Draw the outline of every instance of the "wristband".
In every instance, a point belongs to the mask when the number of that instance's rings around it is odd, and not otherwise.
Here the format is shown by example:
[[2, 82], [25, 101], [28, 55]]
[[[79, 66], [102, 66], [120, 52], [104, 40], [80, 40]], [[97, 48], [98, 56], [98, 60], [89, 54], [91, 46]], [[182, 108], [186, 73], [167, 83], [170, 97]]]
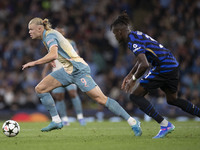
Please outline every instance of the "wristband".
[[137, 80], [134, 74], [132, 77], [133, 81]]

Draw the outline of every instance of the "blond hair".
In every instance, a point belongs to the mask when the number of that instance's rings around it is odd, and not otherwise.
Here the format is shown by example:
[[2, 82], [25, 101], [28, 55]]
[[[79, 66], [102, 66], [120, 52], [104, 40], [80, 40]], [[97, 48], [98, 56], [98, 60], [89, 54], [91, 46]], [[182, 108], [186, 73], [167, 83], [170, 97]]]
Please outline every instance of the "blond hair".
[[51, 24], [48, 19], [45, 18], [43, 21], [41, 18], [35, 17], [37, 18], [33, 18], [29, 23], [30, 24], [43, 25], [46, 30], [50, 30], [51, 28]]

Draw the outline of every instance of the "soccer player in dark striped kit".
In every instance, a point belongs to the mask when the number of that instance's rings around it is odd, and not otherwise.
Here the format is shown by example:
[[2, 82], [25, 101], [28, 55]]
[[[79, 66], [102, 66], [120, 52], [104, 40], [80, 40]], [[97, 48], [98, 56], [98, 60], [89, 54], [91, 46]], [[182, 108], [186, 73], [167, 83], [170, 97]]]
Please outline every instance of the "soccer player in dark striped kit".
[[[144, 97], [151, 89], [155, 89], [159, 88], [165, 93], [168, 104], [173, 105], [179, 107], [184, 111], [196, 116], [200, 117], [200, 112], [198, 107], [186, 100], [177, 97], [177, 90], [179, 75], [179, 64], [171, 52], [151, 37], [139, 31], [134, 31], [130, 29], [130, 20], [126, 12], [123, 12], [111, 25], [111, 29], [119, 43], [120, 44], [125, 45], [135, 54], [136, 58], [136, 62], [129, 74], [124, 78], [121, 88], [127, 92], [130, 92], [130, 100], [135, 104], [145, 113], [151, 117], [160, 124], [161, 128], [158, 134], [154, 138], [162, 138], [175, 129], [174, 125], [165, 119], [157, 112], [149, 101]], [[139, 85], [132, 91], [137, 79], [140, 78]], [[148, 73], [144, 75], [144, 73], [150, 68]]]

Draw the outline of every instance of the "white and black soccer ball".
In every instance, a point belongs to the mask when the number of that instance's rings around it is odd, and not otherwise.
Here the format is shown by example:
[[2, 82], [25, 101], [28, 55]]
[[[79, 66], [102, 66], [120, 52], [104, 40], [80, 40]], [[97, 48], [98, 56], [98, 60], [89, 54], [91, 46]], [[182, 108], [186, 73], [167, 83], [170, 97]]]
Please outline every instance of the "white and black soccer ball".
[[4, 123], [2, 127], [3, 132], [6, 136], [11, 137], [13, 137], [17, 135], [20, 131], [20, 127], [18, 123], [16, 121], [12, 120], [8, 120], [5, 122]]

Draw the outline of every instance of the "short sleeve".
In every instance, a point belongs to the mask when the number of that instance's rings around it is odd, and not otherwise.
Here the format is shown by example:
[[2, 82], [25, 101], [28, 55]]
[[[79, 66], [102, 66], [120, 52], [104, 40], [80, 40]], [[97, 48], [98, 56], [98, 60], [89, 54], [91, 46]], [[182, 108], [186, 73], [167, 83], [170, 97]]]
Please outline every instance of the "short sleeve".
[[128, 47], [136, 56], [141, 53], [145, 53], [145, 49], [144, 45], [134, 43], [130, 42], [128, 43]]
[[129, 37], [128, 47], [136, 56], [141, 53], [145, 53], [145, 43], [141, 40], [139, 39], [137, 35], [130, 34]]
[[46, 41], [45, 39], [46, 43], [46, 44], [49, 50], [53, 45], [54, 45], [58, 46], [57, 39], [56, 41], [56, 36], [53, 34], [48, 34], [46, 37]]

